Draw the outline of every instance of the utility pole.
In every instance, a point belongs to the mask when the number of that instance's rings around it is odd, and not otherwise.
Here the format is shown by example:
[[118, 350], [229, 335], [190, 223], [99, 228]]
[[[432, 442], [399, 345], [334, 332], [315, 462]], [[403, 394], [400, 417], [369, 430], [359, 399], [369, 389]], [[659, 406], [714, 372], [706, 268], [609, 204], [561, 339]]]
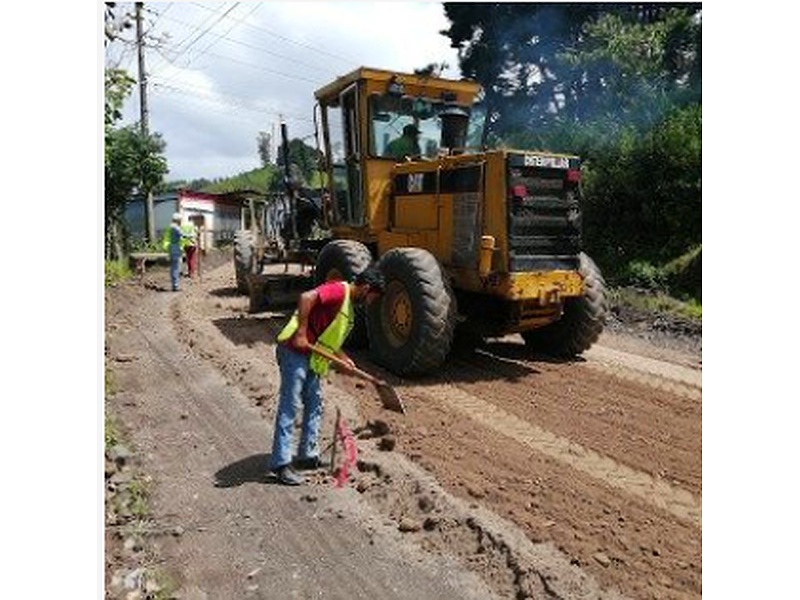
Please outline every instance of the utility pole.
[[[147, 99], [147, 77], [145, 68], [144, 51], [144, 40], [142, 22], [142, 14], [143, 2], [135, 2], [136, 33], [138, 60], [138, 70], [140, 101], [140, 128], [143, 139], [149, 135], [149, 126], [148, 121], [149, 117]], [[146, 192], [146, 212], [147, 238], [150, 243], [155, 242], [155, 229], [153, 199], [152, 190], [148, 189]], [[140, 188], [143, 192], [144, 182], [142, 180]]]

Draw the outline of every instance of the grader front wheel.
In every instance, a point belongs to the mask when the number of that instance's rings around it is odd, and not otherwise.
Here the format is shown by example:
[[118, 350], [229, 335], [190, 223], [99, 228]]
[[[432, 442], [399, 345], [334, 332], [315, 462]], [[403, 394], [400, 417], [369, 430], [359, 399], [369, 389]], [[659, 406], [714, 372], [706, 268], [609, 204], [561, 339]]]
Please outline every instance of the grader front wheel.
[[432, 372], [443, 363], [451, 347], [457, 311], [455, 298], [446, 277], [435, 257], [427, 251], [419, 248], [396, 248], [386, 253], [379, 262], [379, 267], [386, 279], [386, 291], [379, 301], [372, 304], [367, 310], [370, 350], [374, 360], [398, 375], [420, 375]]
[[247, 230], [239, 230], [234, 233], [234, 263], [236, 283], [238, 291], [242, 294], [249, 294], [249, 285], [248, 280], [249, 274], [258, 274], [258, 260], [256, 256], [255, 241], [255, 237], [251, 231]]

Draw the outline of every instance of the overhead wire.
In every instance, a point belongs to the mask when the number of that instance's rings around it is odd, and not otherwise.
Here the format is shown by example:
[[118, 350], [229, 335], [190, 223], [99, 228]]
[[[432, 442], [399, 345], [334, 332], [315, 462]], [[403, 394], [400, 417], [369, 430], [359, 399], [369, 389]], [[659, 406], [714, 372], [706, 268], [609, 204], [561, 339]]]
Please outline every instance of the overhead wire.
[[[234, 39], [228, 35], [234, 28], [241, 24], [284, 41], [332, 58], [354, 64], [353, 60], [328, 52], [320, 48], [293, 40], [247, 21], [263, 4], [257, 3], [242, 17], [232, 15], [234, 11], [241, 3], [236, 1], [232, 6], [217, 10], [195, 3], [190, 3], [211, 14], [194, 25], [175, 17], [174, 11], [168, 16], [164, 15], [173, 4], [168, 4], [159, 12], [148, 7], [147, 11], [155, 17], [147, 30], [147, 34], [155, 34], [155, 24], [166, 20], [186, 26], [190, 31], [170, 51], [160, 42], [148, 46], [162, 62], [150, 76], [154, 78], [153, 85], [158, 95], [178, 94], [191, 98], [193, 102], [201, 103], [210, 110], [247, 123], [254, 122], [243, 113], [275, 117], [303, 124], [315, 123], [310, 117], [301, 117], [287, 112], [256, 105], [239, 96], [220, 94], [210, 95], [202, 88], [184, 82], [178, 83], [174, 81], [180, 73], [165, 77], [161, 75], [167, 67], [172, 66], [183, 57], [187, 58], [186, 66], [205, 56], [209, 56], [289, 79], [323, 86], [325, 81], [316, 80], [294, 73], [285, 72], [209, 51], [222, 40], [278, 58], [289, 60], [295, 65], [322, 72], [327, 71], [324, 67], [298, 61], [294, 58], [263, 47]], [[225, 20], [232, 21], [231, 25], [221, 34], [212, 30]], [[132, 61], [135, 54], [129, 45], [122, 50], [120, 61], [129, 56]], [[214, 37], [212, 41], [198, 51], [197, 44], [206, 37]], [[305, 140], [315, 136], [314, 132], [304, 135], [299, 132], [296, 137]]]
[[[359, 64], [359, 61], [338, 55], [322, 49], [287, 37], [260, 26], [258, 26], [248, 22], [244, 22], [245, 25], [259, 31], [266, 33], [271, 36], [276, 37], [290, 43], [345, 62], [351, 64]], [[213, 10], [196, 2], [192, 2], [191, 4], [205, 10]]]
[[[186, 96], [196, 103], [202, 104], [214, 112], [224, 115], [229, 118], [249, 123], [253, 123], [254, 119], [246, 116], [243, 112], [249, 113], [257, 116], [254, 120], [259, 121], [258, 116], [275, 116], [281, 114], [276, 111], [265, 110], [231, 105], [220, 99], [194, 93], [171, 86], [158, 84], [157, 88], [161, 91], [166, 91]], [[307, 119], [299, 119], [290, 115], [289, 120], [305, 122], [310, 121]]]
[[[226, 35], [218, 34], [212, 34], [232, 44], [252, 49], [274, 57], [291, 61], [293, 64], [303, 66], [308, 68], [325, 72], [329, 69], [328, 65], [324, 66], [316, 65], [297, 60], [296, 57], [278, 53], [267, 48], [231, 38]], [[191, 26], [191, 24], [183, 20], [172, 17], [167, 17], [167, 20], [184, 25]]]
[[236, 2], [217, 19], [207, 27], [197, 36], [188, 44], [181, 50], [179, 56], [185, 54], [188, 50], [190, 48], [206, 35], [210, 32], [210, 30], [230, 14], [240, 3]]
[[[202, 49], [194, 58], [198, 58], [207, 52], [210, 48], [218, 43], [222, 39], [227, 39], [226, 36], [242, 21], [234, 20], [230, 27], [226, 30], [224, 34], [212, 34], [218, 37]], [[253, 15], [256, 11], [260, 9], [261, 5], [260, 3], [254, 5], [248, 13], [243, 17], [246, 19]]]
[[236, 109], [241, 109], [262, 114], [269, 114], [275, 116], [283, 115], [287, 116], [293, 120], [313, 123], [313, 119], [309, 117], [302, 117], [295, 114], [266, 107], [254, 106], [239, 97], [223, 94], [210, 95], [202, 88], [198, 86], [193, 86], [189, 84], [173, 85], [166, 81], [159, 81], [157, 77], [153, 83], [154, 87], [192, 96], [198, 96], [220, 104]]
[[[187, 68], [192, 62], [207, 52], [209, 48], [219, 41], [219, 37], [214, 41], [198, 52], [193, 56], [188, 58], [185, 65], [183, 65], [183, 68]], [[215, 26], [219, 23], [236, 8], [239, 3], [236, 3], [224, 13], [213, 23], [203, 32], [203, 36], [209, 34], [211, 28]], [[201, 38], [197, 36], [192, 42], [192, 43], [185, 47], [181, 53], [182, 54], [186, 52], [189, 48]], [[260, 7], [257, 5], [251, 9], [252, 10], [248, 13], [248, 17]], [[235, 23], [225, 32], [228, 33], [235, 27], [237, 23]], [[169, 79], [173, 80], [177, 77], [177, 73], [172, 75]], [[189, 24], [184, 22], [184, 24], [189, 25], [189, 27], [193, 27]], [[170, 63], [175, 62], [173, 61], [169, 61]], [[177, 59], [180, 55], [175, 59]], [[156, 74], [155, 72], [152, 74]]]
[[[217, 36], [217, 41], [224, 39], [229, 42], [254, 49], [276, 57], [291, 60], [293, 65], [298, 65], [324, 72], [329, 69], [300, 61], [288, 56], [279, 54], [262, 47], [235, 40], [227, 36], [234, 25], [223, 34], [211, 33], [211, 28], [225, 18], [232, 20], [236, 24], [241, 23], [257, 30], [262, 31], [316, 51], [329, 55], [336, 56], [318, 48], [291, 40], [250, 23], [246, 19], [261, 7], [262, 3], [256, 4], [250, 12], [243, 18], [233, 17], [230, 12], [237, 6], [230, 7], [222, 14], [201, 4], [195, 3], [188, 3], [211, 13], [218, 18], [212, 23], [208, 23], [208, 19], [204, 19], [201, 25], [195, 26], [173, 16], [165, 17], [167, 20], [179, 23], [198, 30], [202, 26], [204, 30], [188, 44], [183, 47], [176, 56], [171, 59], [159, 48], [159, 57], [171, 66], [175, 66], [176, 60], [181, 56], [203, 36], [208, 35]], [[223, 54], [208, 52], [215, 42], [207, 46], [199, 53], [191, 58], [189, 62], [196, 60], [202, 55], [207, 55], [223, 60], [229, 61], [255, 69], [259, 71], [298, 81], [303, 81], [317, 86], [324, 85], [325, 81], [301, 76], [297, 74], [252, 64]], [[153, 71], [152, 75], [160, 75], [167, 68], [167, 64]], [[183, 39], [182, 44], [192, 37], [191, 33]], [[175, 81], [177, 74], [168, 77], [169, 81]], [[349, 60], [341, 57], [336, 57], [342, 60]]]

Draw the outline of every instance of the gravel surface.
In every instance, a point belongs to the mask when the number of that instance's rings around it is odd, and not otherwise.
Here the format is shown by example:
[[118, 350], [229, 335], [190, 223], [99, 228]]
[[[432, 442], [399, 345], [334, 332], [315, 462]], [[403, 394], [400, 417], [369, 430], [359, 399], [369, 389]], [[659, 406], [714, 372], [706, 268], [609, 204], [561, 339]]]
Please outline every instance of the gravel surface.
[[106, 361], [117, 385], [106, 406], [126, 431], [126, 444], [107, 460], [107, 503], [118, 502], [126, 478], [144, 481], [150, 493], [148, 514], [144, 519], [106, 507], [107, 598], [156, 596], [190, 598], [613, 598], [701, 598], [702, 372], [700, 332], [620, 314], [582, 360], [566, 362], [528, 355], [518, 339], [490, 340], [473, 352], [452, 357], [437, 376], [403, 381], [371, 364], [366, 354], [353, 353], [359, 365], [393, 384], [409, 410], [405, 416], [383, 410], [372, 387], [334, 373], [324, 384], [326, 403], [323, 446], [332, 443], [334, 417], [339, 410], [357, 437], [358, 463], [341, 489], [327, 470], [311, 472], [309, 484], [295, 489], [276, 485], [264, 477], [278, 380], [272, 340], [288, 312], [247, 313], [248, 300], [237, 294], [229, 254], [206, 255], [200, 280], [186, 281], [181, 293], [168, 292], [167, 270], [151, 269], [142, 279], [106, 290]]

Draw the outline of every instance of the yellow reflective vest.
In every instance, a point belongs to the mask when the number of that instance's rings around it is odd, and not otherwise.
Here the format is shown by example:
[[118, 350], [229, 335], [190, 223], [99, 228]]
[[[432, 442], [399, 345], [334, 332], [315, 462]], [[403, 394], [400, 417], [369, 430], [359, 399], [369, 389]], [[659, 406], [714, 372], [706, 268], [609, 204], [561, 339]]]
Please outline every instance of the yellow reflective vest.
[[[354, 311], [350, 295], [350, 287], [347, 283], [341, 282], [345, 287], [345, 296], [339, 311], [333, 320], [324, 331], [320, 334], [315, 343], [334, 353], [338, 352], [342, 347], [353, 326], [354, 320]], [[330, 361], [312, 351], [309, 363], [311, 370], [319, 376], [323, 376], [328, 373], [330, 366]], [[296, 309], [291, 318], [278, 335], [277, 342], [281, 343], [290, 339], [299, 328], [299, 316]]]
[[181, 249], [191, 246], [196, 246], [196, 241], [197, 233], [196, 228], [194, 224], [190, 222], [190, 223], [181, 226], [182, 239], [181, 240]]

